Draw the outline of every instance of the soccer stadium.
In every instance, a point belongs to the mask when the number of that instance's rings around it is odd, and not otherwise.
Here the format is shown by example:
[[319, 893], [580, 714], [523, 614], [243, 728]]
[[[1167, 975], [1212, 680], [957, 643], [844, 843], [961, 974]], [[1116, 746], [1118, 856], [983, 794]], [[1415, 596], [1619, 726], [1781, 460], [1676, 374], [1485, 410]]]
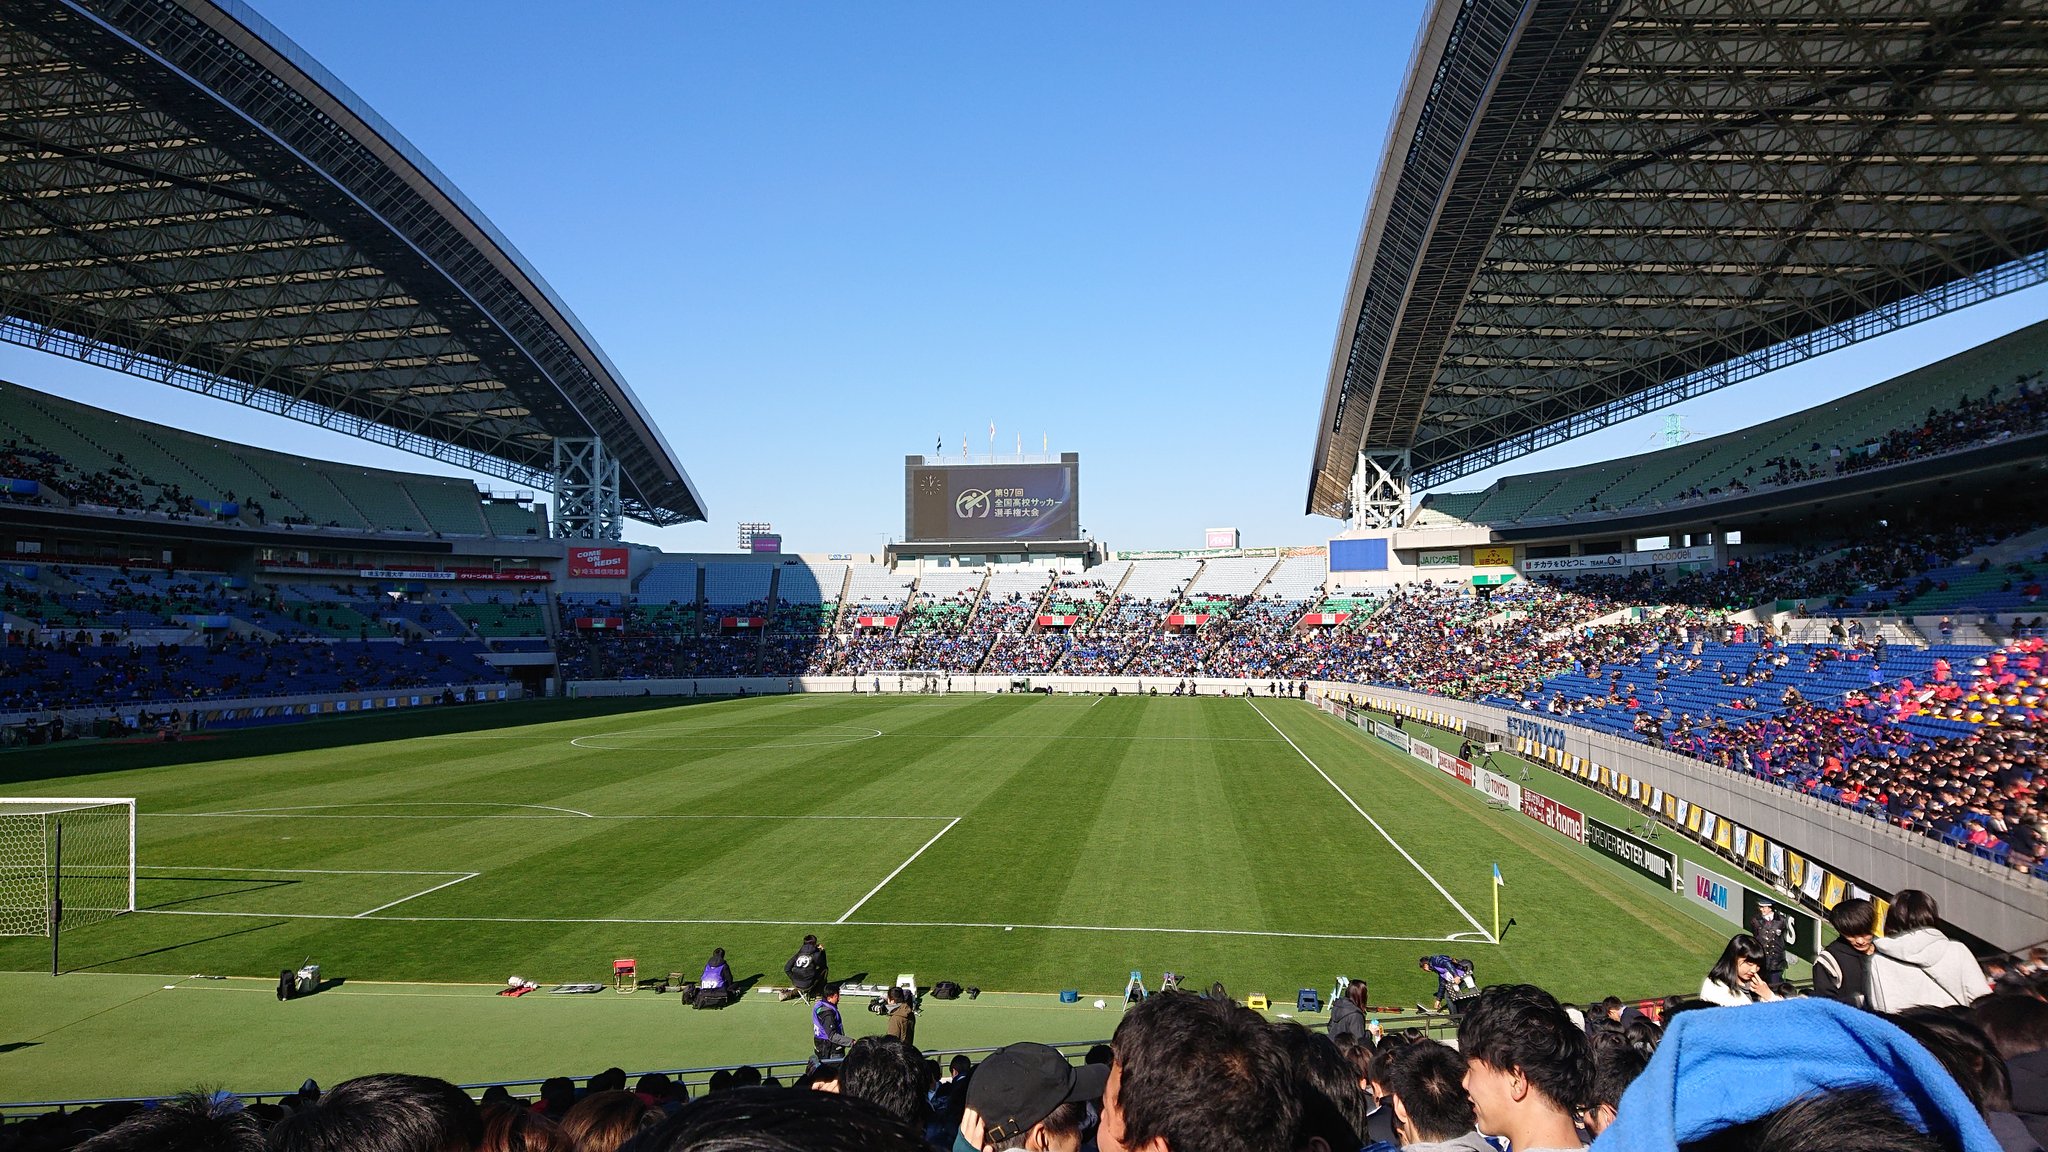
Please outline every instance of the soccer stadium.
[[[0, 1149], [1076, 1149], [2041, 1148], [2048, 1124], [2048, 315], [1986, 329], [1962, 347], [1725, 430], [1553, 466], [1555, 447], [1928, 322], [1980, 314], [2048, 283], [2048, 9], [2022, 0], [1432, 0], [1401, 74], [1373, 79], [1390, 103], [1353, 250], [1322, 249], [1343, 286], [1326, 375], [1264, 386], [1312, 450], [1301, 504], [1316, 537], [1250, 545], [1236, 529], [1110, 541], [1083, 527], [1083, 452], [899, 446], [876, 410], [920, 405], [921, 393], [777, 416], [857, 419], [860, 468], [902, 469], [901, 529], [872, 550], [819, 551], [755, 522], [732, 550], [671, 544], [767, 482], [697, 460], [515, 242], [341, 77], [240, 0], [18, 0], [0, 9], [0, 336], [30, 371], [0, 391]], [[264, 421], [245, 438], [154, 414], [168, 389]], [[763, 398], [704, 383], [691, 419], [738, 429]], [[89, 404], [58, 383], [82, 366], [125, 380], [132, 404]], [[1187, 467], [1297, 477], [1301, 460], [1247, 452]], [[382, 466], [321, 457], [298, 427], [386, 452]], [[784, 454], [768, 466], [829, 488], [847, 462]], [[1131, 485], [1090, 449], [1090, 494]]]

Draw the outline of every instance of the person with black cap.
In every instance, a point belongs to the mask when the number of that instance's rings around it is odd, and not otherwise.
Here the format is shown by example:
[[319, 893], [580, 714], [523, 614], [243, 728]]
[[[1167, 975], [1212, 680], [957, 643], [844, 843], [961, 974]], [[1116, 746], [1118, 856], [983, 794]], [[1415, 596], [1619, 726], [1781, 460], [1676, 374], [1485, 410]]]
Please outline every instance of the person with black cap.
[[1077, 1152], [1087, 1117], [1086, 1103], [1101, 1099], [1110, 1073], [1108, 1065], [1094, 1064], [1073, 1067], [1058, 1050], [1040, 1043], [1023, 1042], [1006, 1046], [987, 1057], [974, 1071], [967, 1090], [966, 1106], [953, 1152], [999, 1152], [1010, 1149], [1025, 1149], [1031, 1152]]
[[1794, 942], [1796, 930], [1788, 918], [1777, 915], [1774, 902], [1760, 897], [1757, 901], [1756, 911], [1749, 924], [1750, 933], [1756, 940], [1762, 951], [1760, 959], [1763, 981], [1776, 992], [1785, 988], [1784, 972], [1788, 965], [1786, 955], [1787, 945]]

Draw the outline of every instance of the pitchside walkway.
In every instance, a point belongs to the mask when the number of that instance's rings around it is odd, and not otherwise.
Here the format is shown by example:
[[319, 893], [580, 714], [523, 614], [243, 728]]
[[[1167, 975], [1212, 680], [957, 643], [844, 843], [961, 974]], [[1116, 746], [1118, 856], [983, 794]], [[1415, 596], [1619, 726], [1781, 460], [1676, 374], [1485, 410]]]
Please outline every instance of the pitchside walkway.
[[[582, 1079], [613, 1065], [636, 1071], [807, 1059], [811, 1047], [804, 1003], [751, 994], [723, 1011], [693, 1011], [670, 994], [497, 996], [490, 985], [347, 983], [287, 1004], [275, 1000], [275, 981], [73, 972], [54, 979], [45, 974], [0, 973], [0, 1093], [9, 1103], [171, 1093], [201, 1085], [243, 1092], [290, 1092], [311, 1075], [326, 1088], [356, 1075], [393, 1070], [435, 1075], [459, 1083], [524, 1080], [560, 1074]], [[1116, 1025], [1122, 998], [1108, 986], [1065, 1006], [1053, 994], [985, 993], [976, 1001], [927, 999], [918, 1023], [917, 1044], [928, 1051], [992, 1047], [1027, 1039], [1059, 1043], [1108, 1037]], [[881, 1034], [884, 1023], [850, 995], [841, 1005], [849, 1035]], [[1099, 996], [1109, 1009], [1091, 1007]]]

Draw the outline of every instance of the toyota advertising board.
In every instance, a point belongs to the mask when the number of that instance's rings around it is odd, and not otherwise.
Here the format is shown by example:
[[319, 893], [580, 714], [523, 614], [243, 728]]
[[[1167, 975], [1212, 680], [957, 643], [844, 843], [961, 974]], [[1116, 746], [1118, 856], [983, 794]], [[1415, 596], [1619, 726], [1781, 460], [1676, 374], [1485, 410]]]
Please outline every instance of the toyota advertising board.
[[579, 547], [570, 549], [568, 556], [568, 575], [573, 578], [626, 579], [630, 570], [628, 550], [623, 548], [603, 547]]

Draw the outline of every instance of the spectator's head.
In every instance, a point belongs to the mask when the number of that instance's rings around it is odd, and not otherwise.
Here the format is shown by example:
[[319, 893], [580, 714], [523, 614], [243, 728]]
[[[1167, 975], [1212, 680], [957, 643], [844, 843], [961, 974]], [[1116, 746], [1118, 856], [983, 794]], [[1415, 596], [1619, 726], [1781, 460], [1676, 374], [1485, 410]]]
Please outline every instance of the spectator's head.
[[239, 1099], [223, 1094], [204, 1094], [193, 1092], [163, 1102], [153, 1109], [137, 1112], [76, 1147], [93, 1152], [260, 1152], [265, 1146], [263, 1132], [256, 1119], [245, 1111]]
[[2048, 1049], [2048, 1002], [2029, 995], [2010, 993], [1998, 993], [1978, 999], [1971, 1005], [1972, 1020], [1991, 1039], [2003, 1060], [2010, 1061], [2019, 1056]]
[[835, 1006], [840, 1002], [841, 992], [840, 986], [836, 981], [826, 985], [822, 993], [822, 999]]
[[1964, 1015], [1939, 1007], [1917, 1007], [1886, 1016], [1936, 1057], [1980, 1111], [2012, 1111], [2009, 1073], [1992, 1040]]
[[1466, 1058], [1448, 1046], [1432, 1041], [1402, 1046], [1395, 1054], [1389, 1069], [1389, 1085], [1398, 1141], [1403, 1144], [1448, 1142], [1476, 1130], [1475, 1111], [1462, 1083], [1466, 1069]]
[[928, 1116], [922, 1053], [914, 1047], [890, 1036], [863, 1036], [851, 1045], [840, 1065], [840, 1091], [845, 1095], [869, 1101], [915, 1128], [921, 1128]]
[[1301, 1103], [1300, 1143], [1304, 1147], [1317, 1147], [1344, 1152], [1368, 1144], [1365, 1134], [1375, 1101], [1361, 1086], [1352, 1066], [1335, 1043], [1293, 1021], [1273, 1025], [1292, 1062], [1295, 1092]]
[[1764, 954], [1762, 947], [1753, 935], [1742, 933], [1731, 937], [1722, 954], [1710, 970], [1708, 979], [1732, 989], [1744, 989], [1759, 975]]
[[755, 1087], [762, 1083], [763, 1075], [758, 1067], [751, 1065], [740, 1065], [732, 1070], [732, 1087], [737, 1088]]
[[1468, 1062], [1463, 1083], [1474, 1107], [1479, 1131], [1507, 1138], [1514, 1147], [1553, 1148], [1576, 1146], [1572, 1116], [1588, 1099], [1592, 1069], [1586, 1036], [1552, 995], [1531, 985], [1491, 986], [1468, 1003], [1459, 1031], [1460, 1047]]
[[440, 1079], [402, 1074], [377, 1074], [346, 1081], [325, 1094], [317, 1104], [293, 1114], [273, 1128], [268, 1141], [273, 1152], [467, 1152], [480, 1146], [483, 1122], [477, 1105], [463, 1091]]
[[950, 1075], [957, 1078], [972, 1072], [973, 1066], [972, 1059], [963, 1053], [956, 1053], [951, 1059], [948, 1066]]
[[1874, 903], [1864, 898], [1850, 898], [1840, 902], [1829, 912], [1829, 921], [1839, 936], [1855, 950], [1867, 954], [1874, 952], [1874, 935], [1876, 928], [1876, 912]]
[[726, 1069], [719, 1069], [714, 1071], [709, 1078], [707, 1091], [711, 1093], [719, 1093], [731, 1090], [734, 1086], [732, 1072]]
[[1359, 979], [1350, 979], [1347, 984], [1344, 995], [1346, 999], [1363, 1012], [1369, 1008], [1368, 1000], [1369, 994], [1367, 982]]
[[1869, 1088], [1849, 1088], [1815, 1092], [1746, 1122], [1727, 1127], [1684, 1145], [1685, 1152], [1837, 1152], [1845, 1148], [1860, 1152], [1961, 1152], [1960, 1146], [1947, 1144], [1918, 1129], [1895, 1110], [1883, 1092]]
[[671, 1118], [633, 1139], [619, 1152], [931, 1152], [919, 1133], [870, 1103], [827, 1092], [793, 1091], [756, 1087], [710, 1095], [682, 1107]]
[[634, 1086], [635, 1091], [648, 1101], [659, 1104], [672, 1099], [685, 1100], [689, 1097], [686, 1088], [663, 1073], [651, 1072], [641, 1076]]
[[1641, 1073], [1649, 1061], [1646, 1055], [1626, 1043], [1612, 1043], [1599, 1046], [1594, 1053], [1594, 1070], [1589, 1098], [1581, 1114], [1584, 1126], [1589, 1132], [1596, 1136], [1612, 1123], [1627, 1088]]
[[1126, 1012], [1111, 1043], [1116, 1053], [1105, 1092], [1098, 1142], [1102, 1152], [1233, 1152], [1296, 1147], [1301, 1108], [1292, 1091], [1289, 1062], [1278, 1038], [1260, 1015], [1227, 1002], [1169, 993], [1152, 996]]
[[561, 1122], [561, 1128], [577, 1152], [613, 1152], [642, 1128], [660, 1120], [661, 1114], [632, 1092], [608, 1089], [588, 1095], [573, 1106]]
[[483, 1110], [484, 1128], [480, 1152], [576, 1152], [575, 1145], [558, 1124], [539, 1113], [510, 1100], [486, 1104]]
[[713, 965], [720, 965], [726, 963], [726, 957], [725, 950], [721, 947], [715, 947], [710, 957], [710, 963]]
[[1923, 890], [1905, 889], [1897, 893], [1886, 914], [1883, 927], [1887, 936], [1894, 936], [1917, 930], [1939, 927], [1938, 908], [1933, 898]]
[[986, 1152], [1010, 1149], [1049, 1150], [1053, 1152], [1077, 1152], [1088, 1113], [1087, 1102], [1101, 1099], [1110, 1071], [1103, 1065], [1086, 1063], [1076, 1069], [1055, 1049], [1035, 1042], [1010, 1045], [988, 1056], [975, 1072], [967, 1090], [960, 1131], [965, 1142]]
[[802, 942], [804, 946], [814, 947], [818, 945], [818, 937], [814, 934], [806, 934]]

